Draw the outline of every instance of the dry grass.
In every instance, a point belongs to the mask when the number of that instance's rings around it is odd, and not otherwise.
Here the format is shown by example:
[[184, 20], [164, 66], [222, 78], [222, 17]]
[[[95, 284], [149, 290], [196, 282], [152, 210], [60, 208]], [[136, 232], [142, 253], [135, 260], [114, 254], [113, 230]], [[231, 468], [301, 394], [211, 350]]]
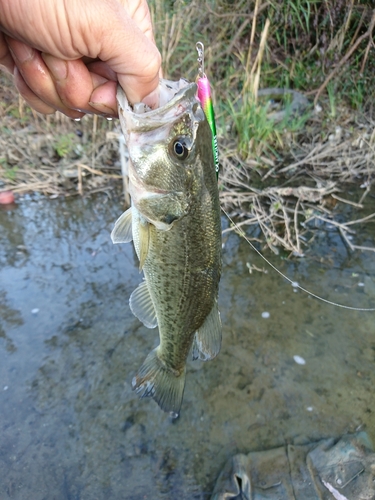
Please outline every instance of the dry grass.
[[[356, 224], [373, 220], [371, 215], [364, 221], [358, 216], [344, 223], [336, 221], [337, 208], [346, 203], [360, 210], [366, 197], [372, 192], [375, 176], [375, 124], [372, 104], [375, 92], [372, 83], [374, 67], [373, 33], [375, 22], [375, 10], [366, 2], [325, 1], [312, 3], [305, 0], [238, 1], [235, 10], [230, 0], [197, 0], [192, 2], [156, 0], [150, 2], [158, 43], [163, 56], [165, 77], [176, 79], [182, 76], [194, 80], [197, 75], [195, 44], [199, 39], [206, 45], [206, 72], [212, 81], [222, 168], [220, 174], [220, 194], [223, 207], [231, 214], [235, 214], [240, 225], [257, 224], [262, 230], [268, 245], [275, 252], [282, 248], [295, 255], [302, 255], [306, 244], [306, 228], [313, 218], [334, 224], [351, 250], [357, 248], [347, 236]], [[113, 123], [97, 117], [85, 117], [79, 124], [59, 114], [46, 118], [32, 112], [19, 99], [10, 82], [3, 77], [0, 104], [0, 191], [10, 189], [16, 192], [39, 191], [50, 196], [84, 194], [121, 187], [121, 167], [118, 148], [118, 131]], [[279, 87], [297, 90], [310, 99], [311, 108], [285, 114], [285, 118], [275, 122], [274, 115], [280, 115], [278, 107], [289, 109], [288, 101], [265, 98], [259, 90], [268, 87]], [[363, 187], [357, 199], [350, 199], [344, 191], [347, 183]]]
[[[223, 168], [221, 197], [224, 208], [242, 219], [241, 225], [259, 224], [265, 236], [268, 245], [276, 254], [278, 246], [297, 255], [303, 255], [304, 229], [313, 218], [325, 221], [337, 227], [350, 249], [362, 249], [350, 243], [346, 233], [352, 233], [353, 223], [359, 224], [365, 221], [359, 217], [357, 221], [351, 220], [340, 224], [335, 221], [335, 214], [339, 213], [340, 204], [347, 204], [359, 210], [363, 209], [366, 197], [372, 192], [375, 181], [375, 122], [368, 122], [354, 129], [348, 123], [342, 127], [336, 126], [334, 133], [322, 136], [318, 133], [301, 143], [294, 142], [288, 149], [288, 156], [276, 158], [271, 162], [266, 157], [244, 162], [235, 152], [230, 151], [222, 157]], [[355, 200], [344, 192], [348, 190], [348, 185], [355, 185], [361, 188]], [[369, 216], [366, 220], [372, 220], [374, 216]], [[267, 187], [267, 181], [274, 185]], [[236, 230], [233, 226], [228, 230]]]
[[88, 194], [97, 191], [113, 189], [116, 183], [114, 181], [120, 179], [118, 149], [118, 132], [114, 131], [114, 123], [94, 116], [85, 116], [80, 122], [76, 122], [59, 113], [52, 116], [42, 116], [30, 110], [18, 96], [9, 79], [5, 75], [1, 75], [0, 136], [0, 191], [9, 190], [19, 194], [32, 191], [37, 191], [50, 196], [81, 194]]

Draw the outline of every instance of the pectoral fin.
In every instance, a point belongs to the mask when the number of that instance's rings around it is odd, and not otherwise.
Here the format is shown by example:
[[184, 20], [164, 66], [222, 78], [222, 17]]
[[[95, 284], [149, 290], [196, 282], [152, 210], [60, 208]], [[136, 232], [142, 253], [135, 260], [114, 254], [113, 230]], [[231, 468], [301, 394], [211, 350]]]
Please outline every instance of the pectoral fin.
[[196, 333], [194, 339], [192, 356], [194, 360], [198, 359], [204, 361], [212, 359], [220, 352], [222, 333], [222, 328], [217, 301], [215, 301], [213, 308], [203, 324]]
[[134, 315], [148, 328], [155, 328], [157, 324], [156, 312], [152, 301], [146, 281], [143, 281], [133, 292], [130, 297], [129, 302], [130, 308]]
[[139, 271], [143, 270], [143, 266], [148, 254], [150, 238], [150, 226], [149, 222], [145, 221], [141, 221], [139, 225]]
[[111, 239], [114, 244], [119, 243], [126, 243], [132, 241], [133, 238], [132, 233], [132, 209], [131, 207], [121, 215], [116, 222], [111, 234]]

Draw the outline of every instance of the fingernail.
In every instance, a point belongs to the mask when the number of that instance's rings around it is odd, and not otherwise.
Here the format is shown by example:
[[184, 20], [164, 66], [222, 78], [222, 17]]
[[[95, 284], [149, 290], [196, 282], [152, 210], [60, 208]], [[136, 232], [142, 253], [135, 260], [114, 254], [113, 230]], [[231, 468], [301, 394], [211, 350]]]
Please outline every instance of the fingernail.
[[68, 70], [66, 62], [51, 55], [42, 53], [42, 57], [46, 65], [53, 76], [57, 80], [65, 80], [67, 77]]
[[88, 101], [90, 102], [88, 104], [93, 108], [101, 113], [104, 113], [105, 115], [116, 116], [118, 115], [117, 110], [116, 111], [114, 110], [110, 107], [102, 103], [92, 102]]
[[34, 54], [34, 49], [33, 49], [23, 43], [20, 42], [16, 43], [12, 43], [12, 46], [9, 45], [9, 48], [12, 55], [14, 59], [15, 59], [21, 63], [27, 62], [27, 61], [32, 59]]

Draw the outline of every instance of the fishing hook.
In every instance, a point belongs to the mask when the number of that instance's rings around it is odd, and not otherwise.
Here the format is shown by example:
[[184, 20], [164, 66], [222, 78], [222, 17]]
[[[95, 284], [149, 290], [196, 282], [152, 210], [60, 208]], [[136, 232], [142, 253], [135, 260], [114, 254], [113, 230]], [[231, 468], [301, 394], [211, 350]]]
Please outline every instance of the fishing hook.
[[198, 53], [198, 59], [197, 59], [199, 66], [199, 76], [200, 78], [204, 78], [205, 77], [204, 66], [204, 46], [202, 42], [197, 42], [196, 45], [196, 49]]

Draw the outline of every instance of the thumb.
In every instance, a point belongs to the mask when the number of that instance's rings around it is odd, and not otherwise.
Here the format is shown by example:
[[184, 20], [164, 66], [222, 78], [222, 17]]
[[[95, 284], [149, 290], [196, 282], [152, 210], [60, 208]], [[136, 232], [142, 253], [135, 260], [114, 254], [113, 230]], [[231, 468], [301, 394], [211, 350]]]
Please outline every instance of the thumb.
[[[143, 18], [143, 23], [138, 23], [116, 2], [118, 7], [109, 29], [102, 29], [101, 36], [100, 50], [97, 56], [103, 61], [117, 74], [118, 81], [125, 92], [127, 97], [131, 103], [144, 102], [153, 108], [158, 106], [158, 90], [159, 74], [161, 63], [161, 56], [153, 40], [151, 21], [147, 8], [148, 17]], [[103, 19], [108, 16], [108, 9], [105, 14], [100, 26], [107, 26]]]

